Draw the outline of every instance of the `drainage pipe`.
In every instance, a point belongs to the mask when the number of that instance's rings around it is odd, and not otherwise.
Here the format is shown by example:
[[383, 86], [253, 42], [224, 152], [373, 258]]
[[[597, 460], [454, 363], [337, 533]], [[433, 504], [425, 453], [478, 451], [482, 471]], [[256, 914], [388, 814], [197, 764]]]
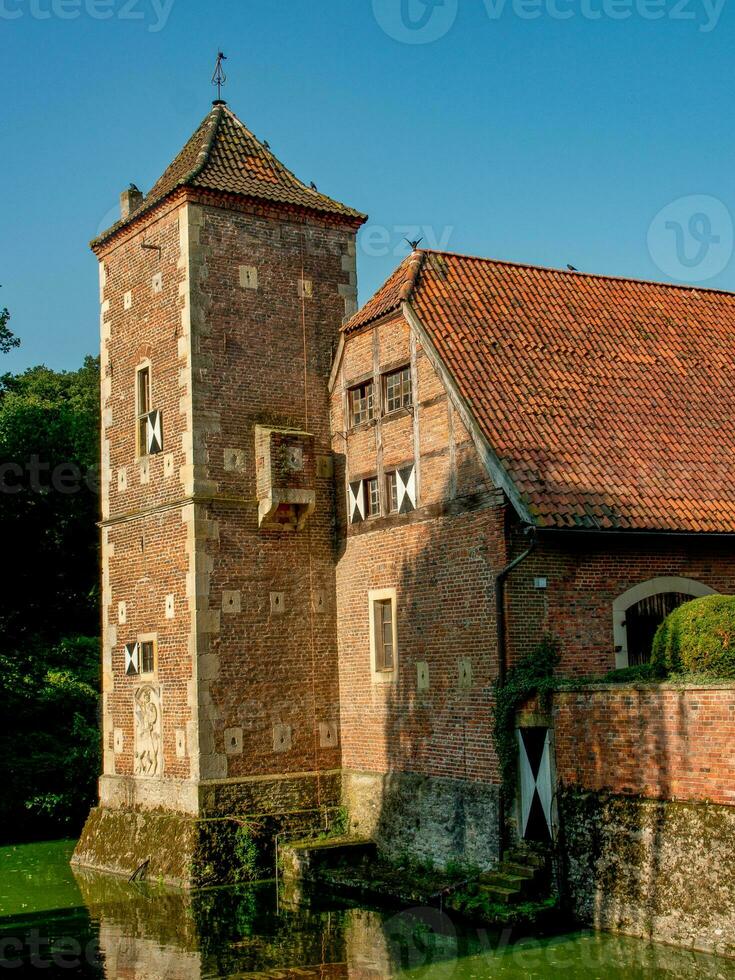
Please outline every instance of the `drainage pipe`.
[[[522, 563], [533, 551], [536, 545], [535, 528], [530, 527], [525, 530], [532, 535], [529, 546], [495, 575], [495, 592], [498, 662], [498, 687], [505, 685], [507, 674], [507, 656], [505, 610], [505, 583], [510, 572]], [[502, 784], [498, 799], [499, 839], [501, 855], [505, 846], [506, 836], [506, 816]]]
[[536, 545], [535, 528], [530, 527], [526, 530], [531, 533], [532, 537], [528, 548], [515, 558], [495, 575], [495, 592], [498, 662], [498, 682], [500, 686], [504, 685], [507, 673], [507, 652], [505, 618], [505, 582], [510, 572], [523, 562], [532, 552]]

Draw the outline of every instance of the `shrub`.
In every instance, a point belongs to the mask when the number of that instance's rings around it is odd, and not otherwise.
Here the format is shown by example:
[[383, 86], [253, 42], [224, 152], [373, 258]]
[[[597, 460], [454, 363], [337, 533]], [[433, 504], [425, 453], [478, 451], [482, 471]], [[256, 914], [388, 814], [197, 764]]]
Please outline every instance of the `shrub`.
[[719, 677], [735, 677], [735, 596], [723, 595], [709, 595], [684, 603], [676, 609], [661, 623], [654, 637], [651, 662], [657, 674], [661, 676], [671, 673], [709, 674]]

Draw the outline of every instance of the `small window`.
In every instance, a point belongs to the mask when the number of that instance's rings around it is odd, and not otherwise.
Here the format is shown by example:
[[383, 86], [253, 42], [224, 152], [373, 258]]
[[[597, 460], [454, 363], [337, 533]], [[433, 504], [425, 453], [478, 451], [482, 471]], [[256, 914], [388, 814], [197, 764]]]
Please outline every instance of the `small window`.
[[393, 620], [393, 604], [392, 599], [388, 598], [374, 601], [373, 607], [375, 622], [374, 626], [375, 632], [375, 666], [377, 671], [393, 671], [394, 663]]
[[393, 683], [397, 678], [398, 653], [397, 644], [396, 590], [392, 587], [387, 589], [369, 590], [368, 595], [370, 641], [371, 673], [373, 683]]
[[150, 366], [146, 366], [138, 369], [136, 377], [136, 407], [137, 429], [137, 452], [140, 457], [148, 454], [148, 446], [147, 431], [148, 421], [147, 417], [151, 410]]
[[389, 513], [398, 513], [398, 476], [396, 470], [386, 474], [386, 495], [388, 510]]
[[365, 480], [365, 497], [368, 517], [375, 517], [380, 515], [380, 502], [379, 485], [377, 477], [373, 477]]
[[155, 641], [151, 640], [145, 640], [140, 643], [140, 670], [141, 674], [150, 674], [155, 672]]
[[385, 375], [383, 380], [385, 411], [389, 413], [408, 406], [412, 405], [412, 393], [410, 368], [407, 366], [398, 370]]
[[351, 426], [355, 426], [373, 419], [374, 415], [373, 381], [369, 381], [349, 389], [349, 399], [350, 421]]

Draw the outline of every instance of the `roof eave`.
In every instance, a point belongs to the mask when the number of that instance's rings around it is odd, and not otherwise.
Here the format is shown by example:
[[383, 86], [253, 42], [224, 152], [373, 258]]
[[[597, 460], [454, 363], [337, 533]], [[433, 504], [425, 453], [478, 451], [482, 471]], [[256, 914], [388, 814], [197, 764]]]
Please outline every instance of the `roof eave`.
[[539, 534], [546, 535], [580, 536], [578, 537], [600, 535], [606, 537], [612, 536], [633, 538], [650, 537], [662, 538], [715, 539], [721, 538], [731, 540], [735, 539], [735, 531], [717, 531], [641, 528], [624, 528], [614, 527], [610, 528], [574, 526], [543, 525], [533, 524]]
[[213, 190], [192, 186], [186, 178], [156, 198], [143, 203], [140, 208], [124, 219], [120, 220], [100, 235], [90, 241], [89, 245], [93, 252], [97, 253], [99, 249], [119, 234], [131, 228], [143, 217], [149, 214], [167, 200], [182, 191], [189, 191], [194, 202], [198, 196], [210, 195], [257, 204], [263, 207], [269, 207], [276, 211], [288, 211], [318, 218], [323, 221], [331, 219], [330, 223], [357, 230], [368, 219], [367, 215], [357, 211], [346, 213], [336, 210], [311, 208], [298, 204], [287, 204], [253, 196]]

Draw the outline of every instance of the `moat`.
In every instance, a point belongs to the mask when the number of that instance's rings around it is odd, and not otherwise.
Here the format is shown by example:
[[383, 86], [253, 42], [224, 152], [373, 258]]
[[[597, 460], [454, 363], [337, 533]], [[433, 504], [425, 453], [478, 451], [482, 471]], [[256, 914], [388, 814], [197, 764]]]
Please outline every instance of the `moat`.
[[0, 848], [0, 967], [17, 976], [121, 978], [247, 978], [251, 977], [388, 978], [544, 978], [707, 978], [735, 978], [735, 962], [631, 939], [579, 930], [550, 935], [529, 935], [521, 929], [478, 929], [435, 908], [379, 909], [318, 895], [302, 906], [285, 905], [273, 881], [242, 887], [204, 890], [193, 894], [71, 870], [68, 864], [74, 841], [56, 841]]

